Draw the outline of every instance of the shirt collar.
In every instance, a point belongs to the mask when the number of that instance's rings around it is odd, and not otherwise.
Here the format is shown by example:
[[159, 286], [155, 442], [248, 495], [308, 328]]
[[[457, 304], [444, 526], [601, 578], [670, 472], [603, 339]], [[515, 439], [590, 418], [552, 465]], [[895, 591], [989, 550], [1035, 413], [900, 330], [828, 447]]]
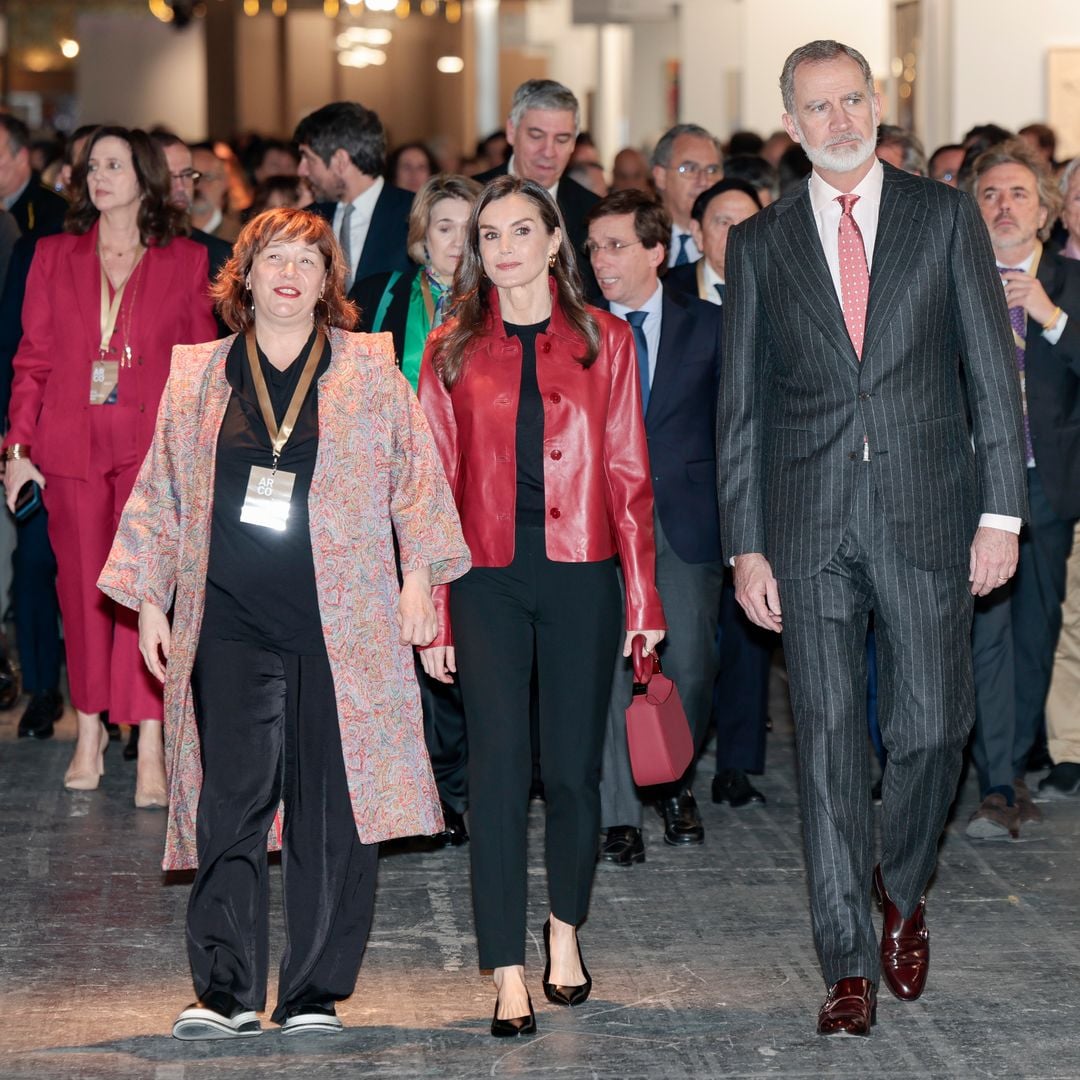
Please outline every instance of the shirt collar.
[[[809, 181], [809, 191], [813, 213], [818, 217], [827, 207], [839, 205], [834, 201], [844, 193], [828, 184], [815, 169], [811, 173]], [[880, 160], [875, 158], [873, 165], [867, 174], [851, 192], [876, 204], [880, 203], [884, 172]]]
[[1000, 260], [996, 260], [999, 270], [1008, 269], [1013, 269], [1020, 270], [1026, 273], [1030, 272], [1031, 267], [1038, 251], [1037, 245], [1025, 259], [1015, 263], [1007, 264]]
[[2, 200], [4, 210], [10, 210], [21, 197], [28, 187], [33, 179], [33, 173], [23, 185], [16, 191]]
[[715, 284], [725, 284], [724, 279], [719, 276], [708, 261], [703, 255], [704, 264], [703, 265], [703, 277], [707, 288], [712, 289]]
[[369, 221], [373, 216], [375, 206], [386, 182], [383, 177], [377, 177], [369, 187], [351, 202], [354, 209], [354, 221], [358, 218]]
[[[515, 158], [512, 153], [508, 163], [508, 175], [515, 176], [519, 175], [515, 171]], [[551, 187], [546, 189], [552, 197], [552, 198], [557, 199], [559, 181], [558, 181]]]
[[662, 284], [658, 281], [654, 292], [640, 308], [633, 308], [613, 302], [610, 303], [610, 309], [612, 314], [625, 319], [627, 313], [633, 310], [644, 310], [647, 314], [647, 319], [661, 314], [663, 289]]

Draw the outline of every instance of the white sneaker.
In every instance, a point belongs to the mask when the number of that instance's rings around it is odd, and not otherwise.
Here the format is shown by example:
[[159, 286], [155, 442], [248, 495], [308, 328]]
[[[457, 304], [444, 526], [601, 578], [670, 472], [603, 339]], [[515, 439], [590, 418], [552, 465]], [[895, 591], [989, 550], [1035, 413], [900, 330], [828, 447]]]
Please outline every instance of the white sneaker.
[[343, 1024], [336, 1014], [333, 1006], [309, 1005], [311, 1006], [300, 1006], [296, 1012], [289, 1014], [281, 1027], [281, 1033], [286, 1036], [302, 1034], [337, 1034], [343, 1030]]
[[231, 1013], [226, 1015], [197, 1002], [180, 1013], [173, 1025], [172, 1034], [177, 1040], [189, 1041], [251, 1037], [262, 1034], [262, 1029], [256, 1012], [238, 1007]]

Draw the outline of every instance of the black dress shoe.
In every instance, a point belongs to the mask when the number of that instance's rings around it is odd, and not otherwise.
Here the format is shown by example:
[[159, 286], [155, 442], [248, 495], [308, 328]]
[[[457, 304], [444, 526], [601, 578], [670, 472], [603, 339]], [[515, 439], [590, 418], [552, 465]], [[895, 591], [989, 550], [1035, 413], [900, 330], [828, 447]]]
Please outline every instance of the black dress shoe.
[[530, 996], [529, 1001], [529, 1013], [525, 1016], [508, 1019], [498, 1019], [498, 1002], [497, 1000], [491, 1026], [491, 1034], [495, 1037], [514, 1037], [520, 1035], [531, 1035], [536, 1033], [536, 1027], [535, 1014]]
[[645, 850], [641, 830], [633, 826], [615, 826], [607, 829], [604, 840], [600, 849], [599, 859], [604, 862], [626, 867], [645, 861]]
[[585, 979], [585, 984], [568, 986], [550, 983], [549, 979], [551, 969], [550, 946], [550, 919], [545, 921], [543, 929], [546, 963], [542, 980], [542, 986], [546, 997], [553, 1004], [571, 1007], [584, 1003], [589, 996], [592, 986], [592, 981], [581, 954], [580, 942], [575, 940], [580, 966]]
[[17, 734], [19, 738], [49, 739], [54, 733], [54, 725], [62, 716], [64, 709], [63, 698], [57, 690], [37, 692], [33, 695], [21, 717], [18, 725]]
[[469, 837], [463, 815], [445, 803], [441, 803], [444, 819], [444, 829], [432, 837], [434, 848], [456, 847], [468, 843]]
[[760, 791], [753, 787], [744, 771], [733, 769], [724, 769], [712, 779], [712, 802], [717, 803], [728, 803], [732, 808], [737, 809], [757, 804], [765, 804], [766, 798]]
[[664, 840], [667, 845], [680, 846], [704, 843], [704, 830], [698, 807], [690, 789], [685, 789], [676, 796], [661, 800], [657, 805], [665, 823]]

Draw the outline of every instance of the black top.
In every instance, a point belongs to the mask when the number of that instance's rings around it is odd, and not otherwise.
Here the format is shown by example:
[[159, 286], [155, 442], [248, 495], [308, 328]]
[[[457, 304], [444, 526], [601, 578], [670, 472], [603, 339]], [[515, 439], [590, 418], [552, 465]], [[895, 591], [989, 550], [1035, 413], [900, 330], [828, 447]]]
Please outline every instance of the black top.
[[[316, 590], [307, 503], [318, 447], [318, 413], [317, 380], [330, 366], [330, 348], [327, 342], [306, 399], [279, 460], [278, 470], [295, 473], [287, 527], [283, 532], [239, 520], [252, 465], [272, 468], [271, 440], [262, 417], [247, 360], [245, 338], [239, 335], [227, 358], [225, 372], [232, 391], [218, 438], [204, 628], [206, 635], [220, 640], [239, 641], [294, 654], [319, 655], [325, 648]], [[273, 367], [259, 348], [258, 354], [277, 424], [282, 423], [314, 336], [314, 331], [298, 357], [282, 372]]]
[[516, 427], [516, 480], [517, 484], [516, 521], [520, 525], [545, 526], [544, 478], [543, 467], [544, 419], [543, 405], [536, 374], [536, 355], [535, 344], [537, 335], [546, 331], [550, 320], [546, 320], [526, 327], [503, 322], [506, 335], [519, 337], [522, 349], [522, 364], [519, 403]]

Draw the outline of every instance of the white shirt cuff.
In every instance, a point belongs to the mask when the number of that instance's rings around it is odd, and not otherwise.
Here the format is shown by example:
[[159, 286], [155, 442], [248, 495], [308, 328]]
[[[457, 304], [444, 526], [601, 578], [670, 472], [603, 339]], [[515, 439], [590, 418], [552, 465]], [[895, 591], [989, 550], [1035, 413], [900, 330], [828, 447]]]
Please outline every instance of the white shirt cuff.
[[1056, 345], [1063, 333], [1068, 321], [1068, 315], [1062, 310], [1053, 326], [1046, 330], [1042, 330], [1042, 336], [1052, 345]]
[[1021, 532], [1022, 518], [989, 513], [984, 513], [980, 516], [979, 527], [995, 528], [1017, 534]]

